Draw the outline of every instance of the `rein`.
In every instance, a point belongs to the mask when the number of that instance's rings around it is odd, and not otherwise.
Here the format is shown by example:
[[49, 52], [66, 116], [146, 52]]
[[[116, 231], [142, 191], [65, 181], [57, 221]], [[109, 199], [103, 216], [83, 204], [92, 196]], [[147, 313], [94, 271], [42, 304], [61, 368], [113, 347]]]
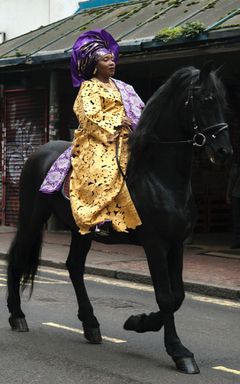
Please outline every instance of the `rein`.
[[116, 156], [115, 156], [117, 164], [119, 171], [125, 181], [126, 179], [126, 173], [125, 175], [120, 164], [119, 157], [119, 135], [118, 138], [117, 137], [115, 148], [116, 152]]

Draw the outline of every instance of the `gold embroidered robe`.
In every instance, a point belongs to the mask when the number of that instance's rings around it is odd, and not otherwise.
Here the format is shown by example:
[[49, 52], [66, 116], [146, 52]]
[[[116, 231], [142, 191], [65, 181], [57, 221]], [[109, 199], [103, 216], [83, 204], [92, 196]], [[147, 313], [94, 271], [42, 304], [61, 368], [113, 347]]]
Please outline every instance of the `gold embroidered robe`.
[[[116, 142], [110, 143], [109, 140], [116, 132], [115, 128], [120, 126], [125, 113], [120, 92], [116, 89], [111, 88], [95, 78], [90, 80], [83, 82], [74, 104], [74, 111], [79, 121], [80, 126], [75, 132], [73, 144], [72, 173], [70, 181], [70, 198], [73, 215], [81, 234], [89, 233], [95, 225], [107, 220], [112, 222], [113, 229], [120, 232], [125, 232], [129, 229], [133, 229], [140, 225], [141, 221], [131, 199], [130, 195], [125, 182], [119, 171], [116, 160]], [[128, 129], [121, 127], [119, 139], [119, 159], [122, 170], [125, 174], [128, 160], [128, 152], [127, 139]]]

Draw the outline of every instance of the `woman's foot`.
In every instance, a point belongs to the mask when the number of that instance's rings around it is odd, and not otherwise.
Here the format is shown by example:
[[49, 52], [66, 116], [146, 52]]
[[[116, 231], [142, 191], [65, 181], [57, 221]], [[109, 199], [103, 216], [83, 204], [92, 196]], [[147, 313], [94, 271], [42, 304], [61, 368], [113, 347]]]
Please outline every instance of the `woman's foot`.
[[111, 225], [111, 221], [107, 221], [100, 223], [95, 226], [94, 231], [95, 235], [100, 236], [108, 236], [110, 235], [110, 231], [112, 227]]

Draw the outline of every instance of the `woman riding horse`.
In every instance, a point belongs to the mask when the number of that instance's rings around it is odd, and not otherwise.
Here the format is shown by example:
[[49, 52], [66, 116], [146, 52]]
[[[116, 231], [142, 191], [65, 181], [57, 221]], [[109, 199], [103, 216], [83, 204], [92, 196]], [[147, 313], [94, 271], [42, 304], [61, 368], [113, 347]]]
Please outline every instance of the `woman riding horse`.
[[[223, 113], [224, 99], [223, 88], [216, 73], [207, 68], [201, 71], [193, 67], [186, 67], [175, 72], [167, 82], [163, 84], [148, 102], [143, 112], [136, 130], [131, 137], [129, 162], [126, 173], [126, 183], [142, 224], [125, 234], [114, 231], [109, 237], [124, 235], [130, 240], [134, 237], [144, 248], [154, 288], [158, 312], [131, 316], [124, 324], [124, 329], [138, 332], [157, 331], [164, 327], [164, 341], [166, 349], [178, 369], [189, 374], [200, 372], [192, 352], [183, 345], [176, 331], [174, 314], [180, 307], [184, 299], [184, 285], [182, 277], [183, 261], [183, 242], [192, 229], [196, 218], [191, 186], [191, 178], [193, 146], [206, 146], [211, 160], [224, 162], [232, 153], [228, 132]], [[65, 199], [60, 191], [47, 195], [38, 191], [53, 163], [72, 143], [57, 141], [45, 144], [36, 151], [25, 164], [20, 178], [20, 201], [19, 226], [9, 252], [8, 271], [8, 306], [10, 314], [9, 322], [14, 331], [28, 331], [28, 326], [22, 309], [19, 290], [29, 281], [33, 283], [39, 262], [44, 224], [53, 212], [71, 231], [72, 237], [70, 249], [66, 264], [76, 293], [78, 304], [78, 317], [82, 324], [85, 338], [92, 343], [101, 343], [100, 327], [84, 283], [84, 268], [87, 255], [90, 249], [92, 240], [96, 238], [94, 232], [85, 235], [81, 235], [73, 217], [69, 201]], [[97, 78], [93, 83], [104, 95], [107, 91]], [[105, 149], [112, 148], [112, 163], [116, 164], [115, 151], [111, 143]], [[120, 131], [120, 139], [123, 143], [125, 139], [121, 134], [129, 131], [124, 124]], [[77, 135], [74, 151], [83, 150], [82, 146], [77, 148]], [[113, 138], [115, 131], [111, 131], [105, 138]], [[109, 94], [115, 95], [116, 90], [110, 89]], [[93, 220], [91, 224], [98, 224], [98, 220]], [[105, 148], [106, 142], [101, 145], [101, 150]], [[93, 131], [99, 134], [99, 128]], [[84, 137], [83, 144], [88, 144]], [[133, 203], [127, 198], [128, 204]]]
[[[82, 235], [88, 233], [94, 228], [98, 231], [103, 231], [110, 223], [113, 229], [120, 232], [125, 232], [129, 229], [135, 229], [141, 222], [130, 196], [127, 186], [119, 170], [116, 160], [116, 140], [118, 147], [118, 159], [121, 169], [125, 174], [128, 161], [128, 137], [132, 129], [133, 122], [126, 114], [118, 84], [112, 77], [115, 72], [115, 66], [118, 56], [119, 46], [110, 34], [104, 30], [92, 30], [84, 33], [78, 38], [73, 47], [71, 64], [73, 85], [81, 87], [74, 104], [74, 110], [79, 121], [79, 127], [75, 132], [72, 154], [72, 172], [70, 182], [70, 198], [73, 215]], [[137, 106], [138, 118], [144, 105], [142, 101], [130, 87], [125, 84], [125, 90], [130, 89], [134, 95]]]

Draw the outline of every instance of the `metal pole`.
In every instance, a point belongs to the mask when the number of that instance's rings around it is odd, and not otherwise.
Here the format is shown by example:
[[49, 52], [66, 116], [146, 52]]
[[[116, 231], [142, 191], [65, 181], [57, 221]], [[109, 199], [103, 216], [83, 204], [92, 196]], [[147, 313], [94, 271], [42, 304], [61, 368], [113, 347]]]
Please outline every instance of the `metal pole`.
[[58, 86], [58, 75], [56, 71], [52, 71], [50, 75], [49, 94], [49, 140], [57, 140], [60, 138], [59, 125], [59, 107]]
[[[58, 74], [56, 71], [52, 71], [50, 75], [49, 86], [49, 141], [52, 141], [60, 139], [59, 120], [59, 111], [58, 80]], [[49, 219], [47, 223], [47, 230], [56, 230], [57, 228], [57, 222], [56, 217], [52, 215]]]

